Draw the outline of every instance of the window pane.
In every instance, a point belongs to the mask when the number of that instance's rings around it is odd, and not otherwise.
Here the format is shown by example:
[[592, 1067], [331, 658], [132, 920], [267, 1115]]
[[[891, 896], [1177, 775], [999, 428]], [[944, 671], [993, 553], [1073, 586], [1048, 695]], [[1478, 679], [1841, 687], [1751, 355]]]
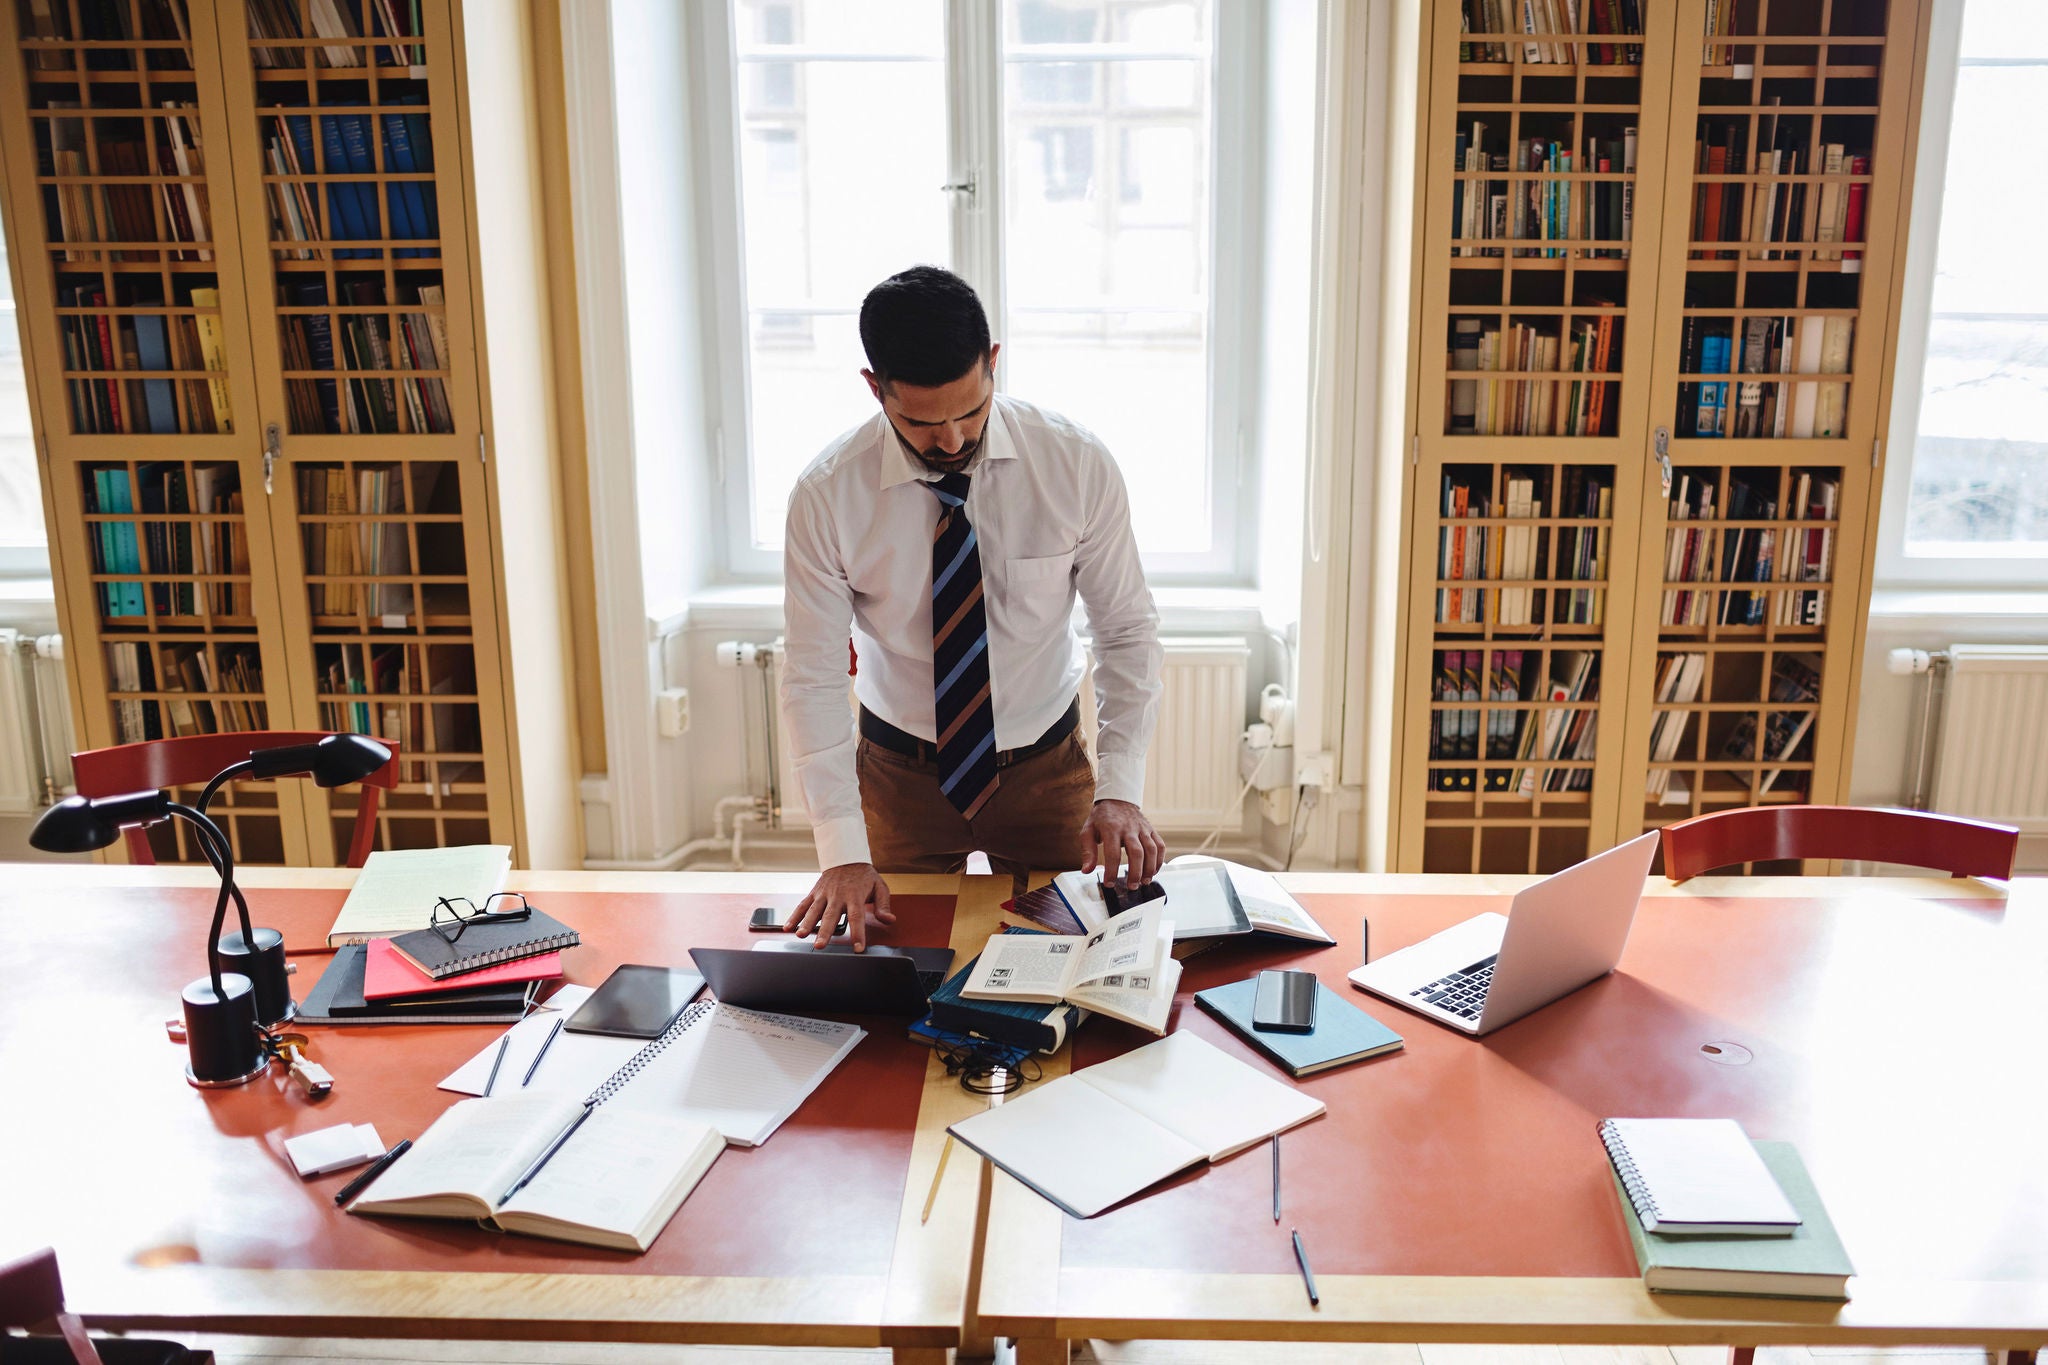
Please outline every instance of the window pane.
[[[39, 481], [15, 303], [6, 261], [4, 237], [0, 237], [0, 550], [40, 550], [47, 541], [41, 506]], [[10, 567], [0, 559], [0, 569]]]
[[947, 197], [939, 190], [947, 171], [943, 54], [944, 22], [940, 0], [737, 0], [743, 249], [748, 313], [753, 542], [762, 549], [780, 548], [789, 489], [797, 473], [834, 437], [872, 413], [875, 406], [857, 372], [864, 364], [856, 324], [859, 302], [876, 282], [915, 263], [949, 263]]
[[1133, 490], [1133, 517], [1140, 545], [1148, 553], [1202, 553], [1213, 548], [1209, 402], [1213, 111], [1212, 13], [1208, 0], [1132, 3], [1122, 0], [1005, 0], [1006, 389], [1065, 414], [1096, 432], [1112, 448]]
[[2048, 96], [2048, 25], [2034, 9], [1987, 0], [1971, 0], [1966, 10], [1948, 154], [1921, 404], [1914, 448], [1905, 551], [1910, 556], [2048, 557], [2048, 360], [2048, 263], [2038, 251], [2014, 250], [2013, 225], [2038, 222], [2048, 210], [2048, 189], [2039, 178], [2012, 174], [2010, 131], [2035, 116]]

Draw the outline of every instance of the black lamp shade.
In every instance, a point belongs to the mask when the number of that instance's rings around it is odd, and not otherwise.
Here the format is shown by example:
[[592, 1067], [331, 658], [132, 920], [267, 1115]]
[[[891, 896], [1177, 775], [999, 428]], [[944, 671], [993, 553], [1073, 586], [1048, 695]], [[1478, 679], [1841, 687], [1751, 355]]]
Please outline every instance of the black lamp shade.
[[75, 794], [53, 805], [40, 816], [30, 834], [31, 846], [46, 852], [59, 853], [91, 852], [114, 844], [123, 826], [147, 823], [168, 818], [169, 795], [159, 789], [109, 797], [89, 798]]
[[391, 757], [389, 749], [366, 736], [354, 734], [331, 734], [314, 743], [287, 746], [253, 751], [250, 755], [250, 778], [271, 779], [298, 773], [310, 773], [319, 787], [330, 788], [361, 780], [385, 765]]

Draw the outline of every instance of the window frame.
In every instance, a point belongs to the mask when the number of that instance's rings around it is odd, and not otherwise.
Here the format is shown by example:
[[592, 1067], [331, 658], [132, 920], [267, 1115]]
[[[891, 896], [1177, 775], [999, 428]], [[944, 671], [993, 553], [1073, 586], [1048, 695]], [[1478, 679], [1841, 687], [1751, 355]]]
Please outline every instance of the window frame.
[[[1245, 587], [1257, 578], [1260, 477], [1253, 441], [1259, 373], [1256, 306], [1262, 226], [1253, 154], [1263, 134], [1265, 0], [1212, 0], [1213, 134], [1209, 149], [1211, 267], [1208, 345], [1211, 546], [1207, 552], [1142, 556], [1149, 580], [1159, 585]], [[778, 583], [782, 576], [782, 553], [754, 544], [755, 469], [751, 456], [747, 293], [743, 251], [737, 25], [733, 0], [719, 0], [696, 10], [693, 83], [697, 93], [705, 290], [707, 386], [713, 398], [715, 541], [722, 578], [733, 583]], [[1002, 259], [1004, 95], [1000, 8], [980, 0], [943, 0], [950, 182], [974, 179], [974, 195], [954, 194], [950, 217], [953, 266], [982, 295], [998, 342], [1007, 332], [1006, 283]], [[998, 388], [1008, 392], [1003, 368], [998, 367]]]
[[1875, 590], [1956, 586], [1990, 589], [2048, 587], [2048, 545], [2037, 554], [1928, 555], [1906, 553], [1914, 451], [1926, 365], [1956, 91], [1962, 63], [1961, 46], [1965, 0], [1932, 0], [1924, 86], [1920, 113], [1906, 257], [1901, 282], [1898, 324], [1891, 365], [1892, 399], [1884, 442], [1886, 456], [1873, 583]]

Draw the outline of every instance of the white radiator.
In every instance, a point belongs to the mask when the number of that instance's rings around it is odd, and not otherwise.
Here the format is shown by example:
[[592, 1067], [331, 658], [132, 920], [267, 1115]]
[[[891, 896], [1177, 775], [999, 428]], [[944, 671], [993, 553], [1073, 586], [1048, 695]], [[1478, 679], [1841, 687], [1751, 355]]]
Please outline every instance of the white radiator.
[[[1162, 829], [1207, 830], [1222, 820], [1235, 827], [1237, 814], [1225, 810], [1241, 786], [1237, 761], [1238, 739], [1245, 726], [1248, 703], [1247, 674], [1251, 647], [1239, 637], [1164, 638], [1163, 695], [1154, 739], [1147, 758], [1144, 809], [1154, 824]], [[791, 752], [777, 714], [770, 721], [781, 808], [779, 825], [784, 828], [809, 828], [799, 787], [796, 783]], [[1092, 756], [1097, 731], [1091, 657], [1081, 690], [1082, 732]], [[773, 682], [779, 694], [782, 654], [778, 644], [774, 651]]]
[[1936, 758], [1931, 808], [1940, 813], [2016, 824], [2027, 834], [2048, 833], [2048, 646], [1954, 645], [1948, 651], [1949, 672]]
[[0, 630], [0, 814], [22, 815], [34, 812], [73, 790], [69, 756], [72, 749], [70, 704], [63, 674], [62, 636], [31, 637], [12, 630]]

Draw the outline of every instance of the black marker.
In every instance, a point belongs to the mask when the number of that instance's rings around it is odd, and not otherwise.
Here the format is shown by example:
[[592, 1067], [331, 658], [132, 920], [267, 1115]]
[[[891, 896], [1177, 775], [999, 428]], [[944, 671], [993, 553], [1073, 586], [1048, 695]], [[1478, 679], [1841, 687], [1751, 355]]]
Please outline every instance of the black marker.
[[413, 1145], [412, 1139], [405, 1139], [394, 1145], [381, 1156], [366, 1170], [341, 1188], [335, 1196], [335, 1205], [343, 1206], [362, 1192]]

